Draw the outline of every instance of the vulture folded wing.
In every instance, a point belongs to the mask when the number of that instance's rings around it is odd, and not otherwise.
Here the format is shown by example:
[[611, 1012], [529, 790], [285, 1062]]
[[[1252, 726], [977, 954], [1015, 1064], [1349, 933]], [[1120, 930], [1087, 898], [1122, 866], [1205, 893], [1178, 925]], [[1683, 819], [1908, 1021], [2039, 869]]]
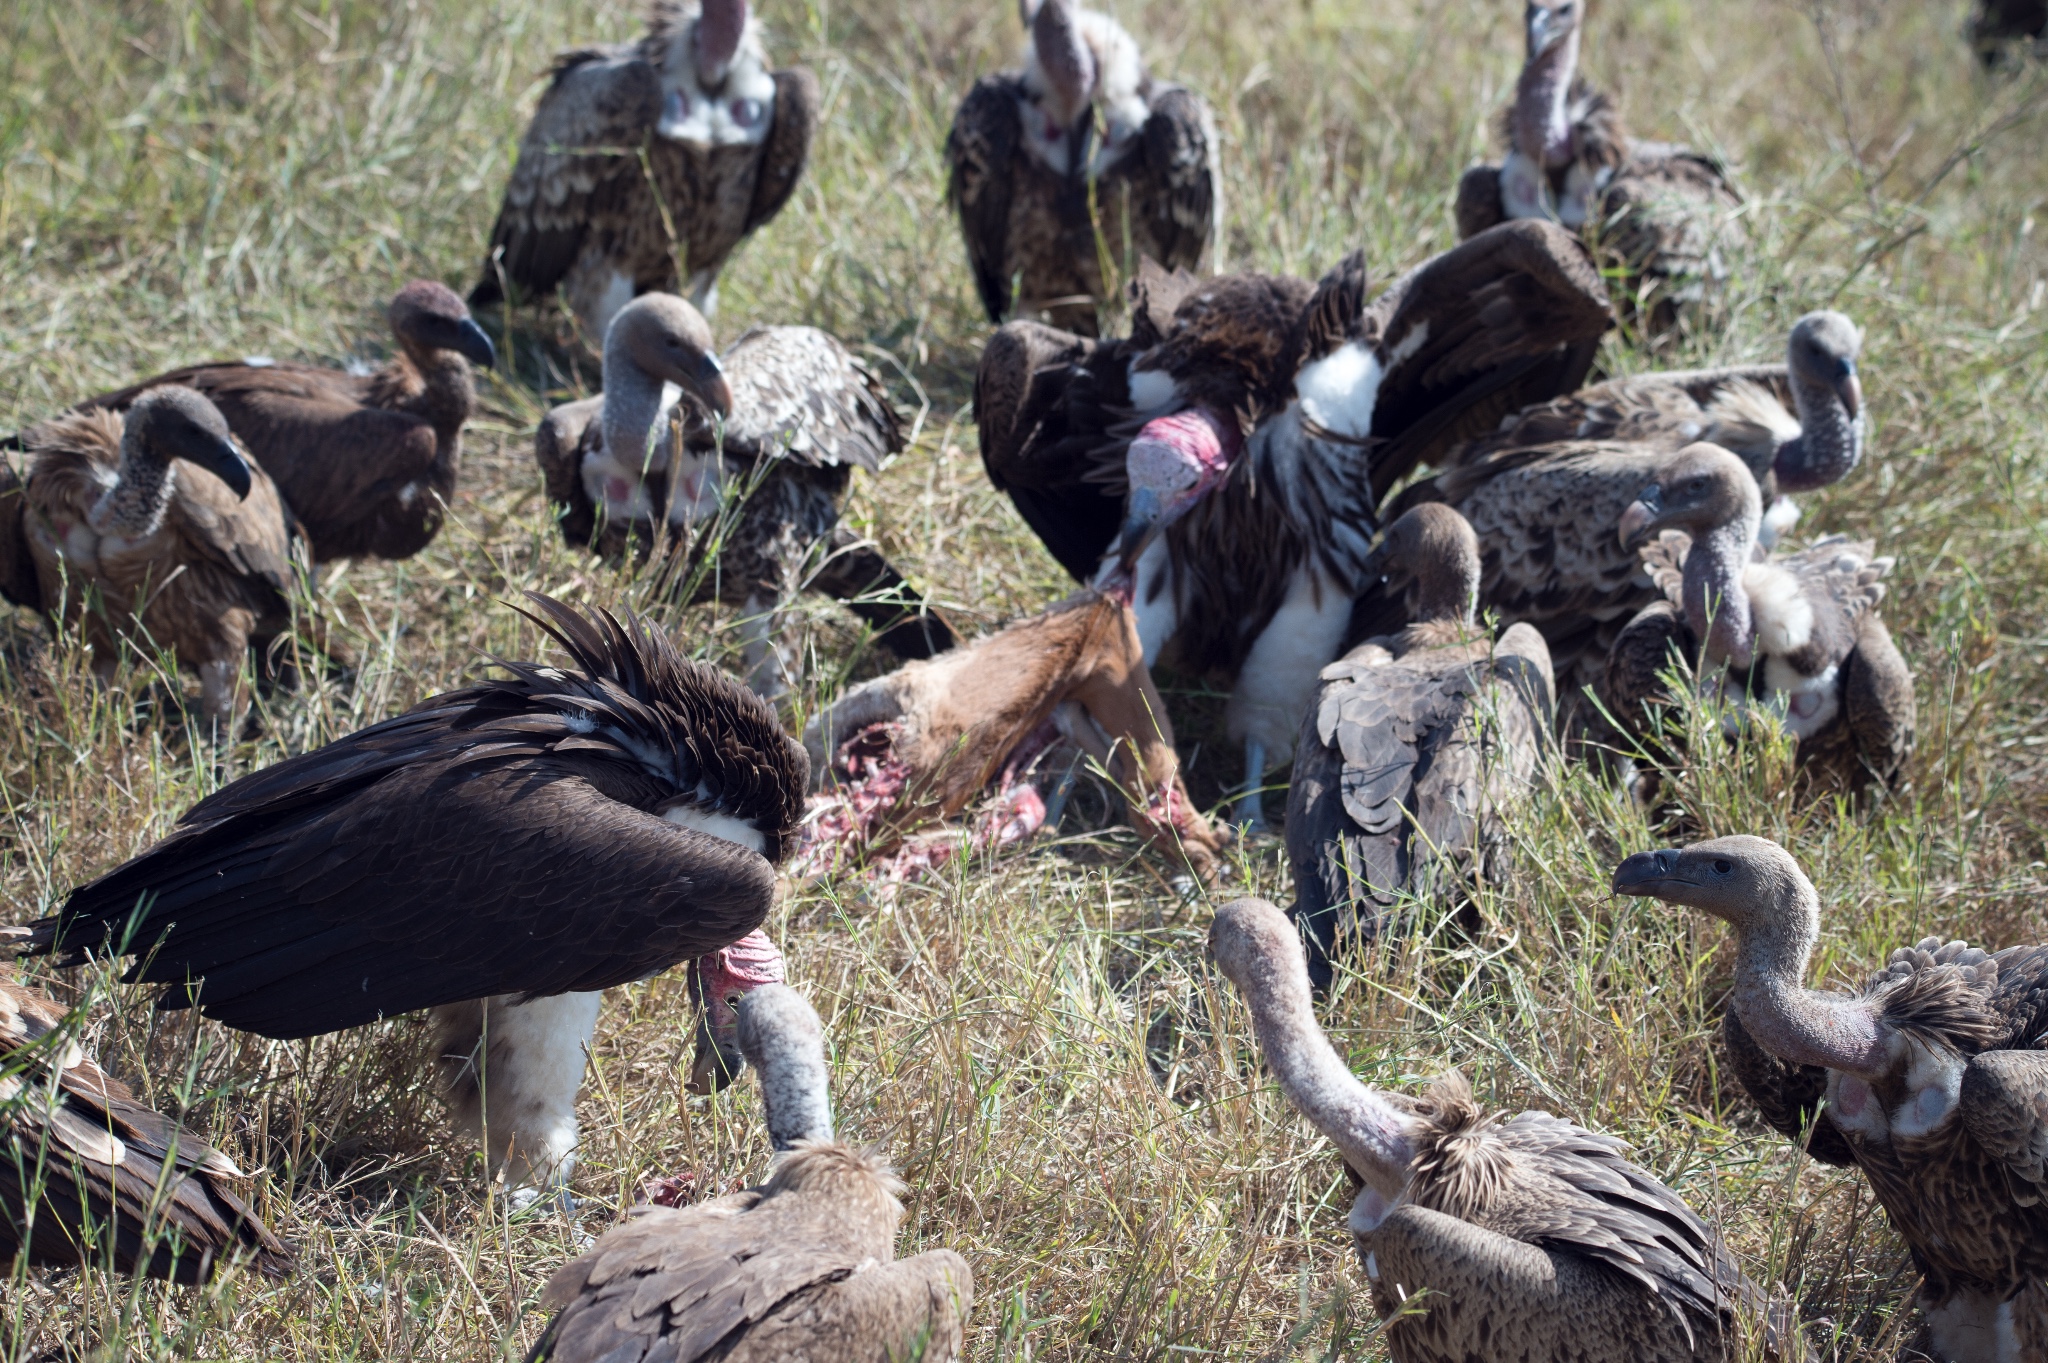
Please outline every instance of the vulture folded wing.
[[1914, 677], [1881, 618], [1874, 613], [1864, 615], [1859, 623], [1856, 646], [1845, 665], [1843, 683], [1844, 709], [1861, 766], [1887, 784], [1898, 779], [1915, 744], [1917, 709]]
[[1984, 1151], [2007, 1167], [2016, 1191], [2028, 1202], [2038, 1202], [2048, 1195], [2048, 1052], [2033, 1050], [1994, 1050], [1971, 1057], [1963, 1073], [1958, 1108], [1961, 1122]]
[[863, 1267], [846, 1276], [819, 1284], [786, 1301], [774, 1315], [760, 1322], [723, 1358], [725, 1363], [779, 1363], [783, 1360], [846, 1357], [945, 1363], [961, 1357], [974, 1280], [968, 1263], [955, 1251], [940, 1249], [898, 1261]]
[[562, 281], [582, 251], [589, 230], [632, 221], [655, 212], [639, 153], [659, 114], [662, 95], [658, 71], [630, 47], [573, 50], [560, 56], [526, 133], [489, 242], [489, 260], [470, 301], [477, 305], [502, 298], [500, 278], [533, 295], [544, 294]]
[[599, 396], [559, 406], [549, 411], [540, 423], [535, 436], [535, 459], [543, 474], [546, 495], [551, 506], [558, 509], [564, 534], [575, 544], [588, 543], [595, 525], [595, 507], [582, 480], [582, 459], [586, 435], [602, 416], [603, 398]]
[[1220, 186], [1217, 176], [1215, 132], [1205, 105], [1198, 96], [1180, 86], [1165, 86], [1154, 89], [1150, 114], [1143, 128], [1145, 188], [1134, 196], [1133, 209], [1146, 213], [1148, 234], [1167, 267], [1199, 268], [1217, 230], [1220, 214]]
[[949, 172], [948, 197], [960, 219], [977, 291], [990, 321], [999, 324], [1010, 309], [1013, 273], [1007, 252], [1014, 181], [1022, 135], [1019, 82], [1013, 74], [983, 77], [971, 88], [957, 112], [944, 150]]
[[286, 513], [273, 482], [259, 474], [246, 497], [239, 499], [215, 476], [189, 466], [181, 471], [180, 495], [172, 501], [169, 515], [178, 519], [187, 543], [242, 577], [259, 582], [286, 598], [293, 587]]
[[1794, 1065], [1768, 1053], [1750, 1036], [1732, 1007], [1724, 1014], [1722, 1029], [1728, 1064], [1768, 1125], [1795, 1141], [1806, 1140], [1808, 1152], [1817, 1160], [1837, 1167], [1856, 1164], [1854, 1151], [1832, 1122], [1820, 1116], [1826, 1093], [1826, 1072], [1822, 1067]]
[[0, 460], [0, 595], [15, 605], [39, 609], [43, 604], [40, 585], [27, 531], [27, 508], [25, 483], [11, 461]]
[[752, 328], [730, 347], [723, 357], [733, 396], [733, 410], [724, 427], [727, 453], [753, 458], [784, 456], [808, 465], [855, 465], [872, 472], [903, 446], [902, 422], [877, 377], [829, 334], [811, 327], [778, 326]]
[[761, 149], [753, 196], [744, 230], [749, 234], [780, 211], [793, 194], [806, 166], [822, 112], [822, 90], [816, 77], [808, 68], [798, 67], [772, 73], [776, 91], [771, 130]]

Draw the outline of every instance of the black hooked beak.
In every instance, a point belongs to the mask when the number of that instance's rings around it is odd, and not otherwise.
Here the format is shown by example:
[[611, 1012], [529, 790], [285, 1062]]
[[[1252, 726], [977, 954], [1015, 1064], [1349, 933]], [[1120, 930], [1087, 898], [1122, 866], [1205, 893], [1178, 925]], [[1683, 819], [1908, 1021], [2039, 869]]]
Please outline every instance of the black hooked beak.
[[691, 386], [714, 413], [721, 417], [730, 416], [734, 405], [734, 395], [719, 358], [707, 352], [702, 356], [690, 381]]
[[1835, 390], [1846, 408], [1852, 420], [1860, 414], [1861, 398], [1860, 386], [1855, 361], [1845, 357], [1838, 361], [1838, 376], [1834, 384]]
[[1624, 548], [1634, 549], [1644, 539], [1650, 529], [1663, 513], [1661, 488], [1653, 483], [1640, 492], [1637, 499], [1625, 509], [1618, 524], [1619, 538]]
[[697, 1095], [713, 1094], [733, 1084], [744, 1072], [747, 1065], [739, 1043], [737, 1010], [734, 998], [714, 998], [703, 988], [699, 967], [693, 961], [689, 973], [689, 993], [700, 1005], [695, 1037], [696, 1047], [686, 1087], [689, 1093]]
[[246, 499], [252, 487], [252, 472], [247, 462], [232, 440], [203, 432], [196, 432], [191, 440], [182, 443], [177, 456], [215, 475], [241, 500]]
[[495, 347], [490, 338], [473, 319], [463, 318], [456, 326], [454, 344], [450, 347], [474, 364], [485, 369], [495, 368]]
[[1136, 563], [1163, 528], [1163, 505], [1157, 493], [1150, 488], [1135, 488], [1129, 493], [1125, 518], [1115, 549], [1119, 569], [1126, 574], [1134, 573]]
[[1637, 896], [1657, 896], [1666, 885], [1692, 883], [1677, 879], [1678, 851], [1669, 849], [1632, 854], [1615, 869], [1611, 886], [1613, 893]]

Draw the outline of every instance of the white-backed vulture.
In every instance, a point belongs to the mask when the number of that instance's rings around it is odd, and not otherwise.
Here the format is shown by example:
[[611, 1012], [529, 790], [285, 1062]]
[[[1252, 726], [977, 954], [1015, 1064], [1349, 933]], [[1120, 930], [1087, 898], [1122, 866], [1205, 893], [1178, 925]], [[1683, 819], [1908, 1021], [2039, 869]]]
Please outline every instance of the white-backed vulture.
[[474, 365], [493, 366], [495, 349], [454, 292], [436, 281], [416, 280], [403, 287], [389, 304], [388, 316], [399, 350], [385, 366], [365, 374], [256, 357], [173, 370], [80, 405], [122, 411], [146, 391], [165, 385], [183, 385], [203, 393], [218, 408], [236, 437], [274, 482], [317, 560], [411, 557], [431, 543], [443, 522], [459, 476], [462, 430], [476, 408]]
[[[1082, 569], [1083, 550], [1111, 498], [1124, 503], [1124, 534], [1096, 580], [1132, 591], [1148, 666], [1163, 655], [1182, 669], [1230, 680], [1229, 732], [1244, 744], [1246, 779], [1239, 817], [1257, 823], [1257, 788], [1270, 760], [1285, 760], [1322, 667], [1337, 656], [1379, 516], [1378, 498], [1422, 459], [1497, 426], [1503, 415], [1576, 386], [1611, 320], [1599, 276], [1581, 243], [1553, 223], [1508, 222], [1413, 269], [1368, 303], [1363, 258], [1354, 254], [1321, 281], [1284, 334], [1261, 327], [1285, 291], [1191, 282], [1162, 330], [1148, 304], [1130, 341], [1091, 343], [1027, 323], [1010, 323], [987, 347], [977, 379], [976, 408], [985, 466], [1035, 525], [1075, 512], [1057, 547], [1070, 569]], [[1214, 305], [1246, 294], [1265, 301], [1230, 312]]]
[[1474, 166], [1459, 181], [1455, 214], [1461, 238], [1509, 219], [1542, 217], [1586, 233], [1627, 279], [1619, 304], [1642, 323], [1653, 339], [1670, 331], [1682, 313], [1727, 276], [1726, 252], [1742, 243], [1741, 198], [1714, 159], [1682, 146], [1636, 140], [1626, 134], [1611, 101], [1576, 75], [1585, 0], [1529, 0], [1525, 13], [1526, 58], [1513, 102], [1502, 116], [1502, 130], [1509, 149], [1501, 164]]
[[34, 1265], [97, 1265], [185, 1284], [204, 1283], [231, 1261], [242, 1260], [266, 1277], [284, 1277], [293, 1268], [291, 1255], [233, 1189], [245, 1177], [233, 1163], [179, 1124], [142, 1104], [126, 1086], [104, 1073], [68, 1033], [66, 1009], [5, 971], [0, 973], [0, 1162], [0, 1262], [23, 1255]]
[[[159, 1007], [193, 1007], [231, 1027], [285, 1039], [324, 1034], [408, 1011], [513, 996], [540, 1011], [488, 1079], [493, 1166], [511, 1149], [513, 1186], [566, 1177], [575, 1128], [573, 1104], [596, 1003], [552, 996], [586, 995], [722, 952], [759, 927], [774, 899], [775, 868], [793, 845], [807, 780], [807, 759], [762, 700], [714, 670], [683, 659], [659, 633], [529, 593], [534, 619], [572, 658], [574, 669], [514, 661], [506, 676], [427, 699], [406, 713], [239, 779], [195, 805], [157, 846], [72, 892], [61, 913], [32, 925], [29, 949], [76, 962], [89, 953], [134, 953], [128, 980], [164, 985]], [[441, 1027], [444, 1050], [472, 1024], [449, 1016]]]
[[1744, 1337], [1760, 1333], [1768, 1358], [1798, 1358], [1803, 1350], [1790, 1324], [1738, 1267], [1718, 1236], [1668, 1187], [1622, 1157], [1622, 1143], [1536, 1110], [1505, 1117], [1481, 1111], [1455, 1071], [1418, 1098], [1368, 1087], [1355, 1077], [1318, 1025], [1296, 925], [1265, 900], [1241, 899], [1219, 909], [1210, 932], [1210, 950], [1251, 1010], [1260, 1051], [1288, 1101], [1335, 1146], [1362, 1187], [1347, 1219], [1395, 1363], [1731, 1363], [1748, 1357]]
[[[1732, 706], [1725, 722], [1738, 732], [1748, 706], [1765, 707], [1797, 738], [1799, 766], [1844, 789], [1896, 781], [1912, 748], [1916, 718], [1913, 679], [1877, 612], [1892, 559], [1875, 557], [1873, 545], [1830, 536], [1801, 551], [1754, 559], [1754, 543], [1741, 539], [1741, 527], [1754, 521], [1759, 502], [1753, 481], [1731, 454], [1705, 445], [1671, 467], [1622, 515], [1621, 538], [1641, 545], [1640, 556], [1662, 595], [1625, 625], [1608, 655], [1603, 696], [1615, 720], [1640, 738], [1650, 734], [1649, 706], [1673, 701], [1664, 677], [1677, 662], [1694, 670], [1700, 688]], [[1686, 513], [1668, 514], [1662, 505], [1664, 488], [1697, 476], [1712, 476], [1717, 464], [1724, 506], [1696, 502]]]
[[1129, 273], [1143, 257], [1171, 268], [1205, 269], [1220, 238], [1221, 194], [1217, 136], [1210, 108], [1199, 95], [1148, 74], [1134, 38], [1113, 19], [1068, 0], [1020, 0], [1030, 39], [1022, 68], [979, 79], [959, 105], [946, 146], [949, 200], [960, 221], [978, 294], [991, 322], [1000, 323], [1014, 312], [1084, 336], [1096, 334], [1096, 306], [1105, 295], [1102, 253]]
[[[1170, 720], [1145, 665], [1129, 606], [1110, 594], [1086, 592], [986, 638], [857, 686], [811, 718], [804, 735], [814, 781], [822, 793], [805, 825], [806, 845], [798, 863], [806, 872], [827, 873], [851, 861], [886, 856], [924, 824], [959, 814], [994, 781], [1016, 781], [1031, 757], [1063, 739], [1087, 753], [1117, 784], [1130, 825], [1206, 881], [1218, 871], [1226, 836], [1194, 807], [1182, 782]], [[1016, 831], [1026, 836], [1049, 818], [1033, 792], [1032, 827]]]
[[260, 651], [291, 626], [290, 532], [274, 484], [245, 460], [220, 412], [190, 388], [167, 386], [150, 390], [123, 413], [99, 409], [63, 414], [22, 433], [29, 466], [21, 507], [23, 535], [34, 563], [43, 610], [51, 619], [82, 630], [97, 675], [110, 680], [126, 643], [148, 656], [165, 649], [200, 676], [203, 714], [216, 737], [229, 737], [241, 707], [240, 671], [253, 643]]
[[614, 555], [666, 535], [686, 577], [702, 575], [698, 591], [742, 608], [750, 682], [764, 695], [779, 695], [788, 685], [776, 609], [805, 585], [839, 597], [880, 630], [879, 641], [903, 657], [924, 657], [951, 645], [954, 636], [874, 548], [839, 525], [839, 512], [856, 466], [875, 473], [903, 444], [901, 420], [876, 376], [833, 337], [812, 327], [753, 327], [718, 356], [706, 321], [688, 302], [671, 294], [649, 294], [622, 308], [605, 340], [602, 396], [556, 407], [541, 423], [534, 450], [567, 541]]
[[1403, 895], [1463, 897], [1467, 880], [1496, 878], [1506, 871], [1501, 811], [1527, 794], [1538, 770], [1550, 728], [1552, 679], [1548, 648], [1534, 627], [1517, 623], [1493, 641], [1473, 618], [1481, 568], [1477, 539], [1463, 518], [1446, 506], [1425, 503], [1393, 522], [1376, 556], [1389, 574], [1406, 579], [1409, 623], [1396, 634], [1367, 641], [1321, 671], [1321, 692], [1304, 719], [1288, 794], [1286, 836], [1298, 896], [1292, 912], [1307, 928], [1311, 977], [1320, 989], [1331, 983], [1331, 957], [1342, 937], [1371, 936]]
[[1766, 838], [1735, 836], [1629, 856], [1614, 872], [1613, 890], [1694, 908], [1728, 924], [1737, 940], [1735, 985], [1723, 1029], [1728, 1061], [1767, 1121], [1826, 1163], [1860, 1167], [1921, 1271], [1922, 1330], [1905, 1355], [1956, 1363], [2026, 1363], [2048, 1356], [2048, 1057], [2038, 1040], [2048, 1028], [2048, 947], [2024, 946], [1993, 953], [1933, 938], [1893, 952], [1885, 968], [1852, 993], [1817, 992], [1802, 985], [1820, 929], [1820, 897], [1791, 854]]
[[557, 1313], [528, 1356], [528, 1363], [780, 1363], [784, 1360], [842, 1363], [951, 1363], [960, 1356], [973, 1295], [973, 1271], [960, 1255], [946, 1248], [895, 1259], [904, 1187], [882, 1156], [834, 1138], [822, 1029], [813, 1008], [791, 988], [776, 984], [753, 991], [740, 1008], [739, 1041], [761, 1079], [766, 1122], [776, 1155], [770, 1178], [758, 1186], [689, 1207], [647, 1207], [604, 1235], [593, 1248], [555, 1273], [542, 1292], [541, 1306]]
[[718, 274], [739, 242], [783, 209], [802, 175], [821, 113], [822, 94], [816, 77], [804, 67], [769, 72], [759, 26], [744, 0], [655, 0], [645, 36], [633, 42], [560, 52], [522, 142], [488, 246], [483, 272], [469, 299], [473, 306], [548, 297], [559, 287], [590, 344], [602, 343], [614, 314], [639, 293], [678, 290], [678, 255], [687, 273], [679, 285], [703, 312], [716, 313]]

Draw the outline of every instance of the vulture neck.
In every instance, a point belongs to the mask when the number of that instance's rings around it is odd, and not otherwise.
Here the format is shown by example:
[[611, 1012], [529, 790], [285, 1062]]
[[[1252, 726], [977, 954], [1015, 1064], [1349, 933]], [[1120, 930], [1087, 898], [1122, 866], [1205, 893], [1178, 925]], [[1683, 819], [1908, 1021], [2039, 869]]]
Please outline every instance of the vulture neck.
[[475, 407], [475, 385], [472, 367], [464, 356], [448, 350], [417, 350], [407, 347], [376, 375], [371, 405], [409, 412], [427, 422], [436, 434], [438, 447], [444, 457], [452, 453]]
[[1752, 507], [1734, 521], [1713, 527], [1694, 539], [1687, 552], [1682, 575], [1683, 607], [1689, 629], [1702, 642], [1708, 659], [1739, 670], [1750, 667], [1754, 654], [1754, 622], [1742, 575], [1751, 561], [1761, 515]]
[[782, 1038], [759, 1054], [749, 1056], [759, 1071], [766, 1121], [773, 1149], [779, 1153], [790, 1151], [800, 1141], [831, 1142], [834, 1134], [829, 1102], [828, 1073], [819, 1034]]
[[1573, 136], [1568, 101], [1579, 49], [1579, 31], [1575, 28], [1565, 39], [1527, 61], [1519, 79], [1513, 121], [1515, 148], [1540, 166], [1554, 170], [1568, 165], [1573, 156]]
[[144, 441], [131, 423], [123, 434], [115, 482], [92, 507], [86, 520], [97, 533], [134, 539], [147, 537], [158, 530], [175, 490], [175, 479], [169, 461]]
[[1871, 1001], [1805, 990], [1802, 983], [1818, 933], [1818, 898], [1810, 883], [1782, 886], [1771, 904], [1737, 922], [1738, 950], [1733, 1006], [1750, 1036], [1769, 1053], [1794, 1065], [1820, 1066], [1875, 1080], [1892, 1069], [1892, 1038]]
[[1781, 492], [1807, 492], [1837, 481], [1852, 471], [1860, 460], [1863, 430], [1860, 412], [1853, 416], [1839, 394], [1830, 385], [1802, 376], [1795, 367], [1791, 375], [1791, 385], [1801, 428], [1800, 434], [1782, 446], [1772, 462]]
[[666, 468], [669, 454], [665, 441], [649, 446], [656, 424], [665, 409], [665, 385], [609, 343], [603, 361], [603, 404], [601, 422], [606, 454], [623, 468], [655, 470]]
[[1237, 982], [1252, 1011], [1262, 1053], [1292, 1105], [1333, 1144], [1369, 1187], [1391, 1202], [1406, 1188], [1415, 1151], [1410, 1133], [1415, 1124], [1353, 1075], [1337, 1054], [1315, 1019], [1305, 966], [1298, 961], [1277, 962], [1259, 961], [1248, 979]]

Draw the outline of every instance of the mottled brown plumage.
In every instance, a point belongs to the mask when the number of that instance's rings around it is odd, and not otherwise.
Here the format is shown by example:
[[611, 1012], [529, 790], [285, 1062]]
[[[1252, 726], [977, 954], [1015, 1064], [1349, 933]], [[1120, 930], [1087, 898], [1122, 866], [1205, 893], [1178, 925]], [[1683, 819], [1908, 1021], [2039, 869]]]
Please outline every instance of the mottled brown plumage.
[[1505, 1118], [1481, 1112], [1455, 1073], [1419, 1099], [1369, 1088], [1356, 1079], [1316, 1024], [1299, 938], [1289, 920], [1264, 900], [1244, 899], [1220, 908], [1210, 933], [1211, 952], [1251, 1009], [1261, 1053], [1290, 1102], [1333, 1143], [1363, 1186], [1348, 1219], [1394, 1363], [1697, 1363], [1746, 1358], [1745, 1335], [1760, 1334], [1767, 1358], [1797, 1358], [1804, 1352], [1788, 1318], [1741, 1271], [1718, 1236], [1670, 1189], [1622, 1156], [1621, 1143], [1537, 1111]]
[[641, 1209], [549, 1280], [540, 1303], [557, 1313], [527, 1358], [529, 1363], [692, 1363], [698, 1360], [835, 1363], [948, 1363], [960, 1355], [973, 1294], [973, 1273], [961, 1255], [941, 1248], [898, 1261], [894, 1256], [903, 1187], [882, 1156], [834, 1140], [820, 1025], [809, 1004], [785, 985], [755, 989], [741, 1006], [741, 1045], [762, 1079], [767, 1121], [777, 1155], [772, 1174], [762, 1185], [691, 1207]]
[[807, 761], [765, 704], [713, 669], [684, 660], [660, 634], [529, 594], [537, 619], [574, 660], [575, 671], [533, 663], [504, 663], [510, 675], [431, 698], [404, 714], [237, 780], [196, 805], [156, 847], [71, 893], [62, 913], [33, 925], [32, 951], [101, 951], [148, 897], [127, 949], [142, 956], [127, 978], [166, 985], [162, 1006], [192, 1006], [231, 1026], [283, 1039], [317, 1035], [419, 1008], [511, 993], [542, 995], [610, 988], [721, 949], [759, 925], [773, 901], [774, 877], [802, 811]]
[[1861, 1167], [1924, 1277], [1918, 1298], [1926, 1320], [1914, 1347], [1925, 1357], [1980, 1363], [2025, 1363], [2048, 1356], [2048, 1215], [2042, 1158], [2048, 1142], [2048, 946], [2015, 947], [1994, 954], [1933, 938], [1893, 953], [1885, 969], [1852, 994], [1812, 992], [1802, 985], [1820, 927], [1820, 901], [1812, 884], [1785, 850], [1763, 838], [1736, 836], [1631, 856], [1614, 873], [1614, 890], [1695, 908], [1728, 923], [1738, 939], [1735, 988], [1726, 1025], [1731, 1063], [1771, 1124], [1798, 1140], [1814, 1127], [1811, 1148], [1818, 1158]]
[[718, 273], [741, 241], [782, 209], [800, 180], [821, 113], [822, 89], [807, 68], [769, 72], [759, 30], [744, 0], [655, 0], [647, 34], [635, 42], [571, 50], [559, 54], [521, 146], [487, 250], [489, 256], [469, 301], [479, 307], [512, 295], [514, 300], [545, 298], [560, 287], [589, 344], [600, 345], [616, 312], [639, 293], [682, 290], [706, 313], [715, 313]]
[[959, 218], [980, 300], [991, 322], [1000, 323], [1014, 311], [1079, 335], [1096, 334], [1096, 304], [1105, 296], [1101, 251], [1128, 275], [1145, 256], [1169, 268], [1207, 268], [1220, 230], [1221, 196], [1217, 135], [1209, 108], [1199, 95], [1146, 73], [1135, 42], [1115, 20], [1065, 0], [1028, 4], [1032, 40], [1022, 68], [979, 79], [959, 105], [946, 146], [949, 202]]
[[438, 282], [411, 282], [395, 296], [387, 312], [400, 349], [387, 364], [367, 375], [258, 357], [169, 371], [81, 405], [123, 411], [150, 388], [184, 385], [205, 394], [221, 412], [235, 436], [273, 481], [318, 560], [412, 557], [432, 541], [444, 521], [459, 475], [462, 429], [475, 410], [474, 365], [492, 366], [495, 351], [458, 296]]
[[0, 1164], [0, 1261], [24, 1253], [31, 1264], [104, 1266], [190, 1285], [207, 1281], [231, 1261], [241, 1260], [268, 1277], [282, 1277], [292, 1269], [291, 1255], [233, 1189], [245, 1177], [231, 1161], [174, 1121], [140, 1103], [126, 1086], [104, 1073], [77, 1045], [75, 1026], [62, 1006], [0, 970]]
[[1537, 773], [1549, 728], [1552, 684], [1548, 650], [1535, 628], [1517, 624], [1492, 641], [1472, 617], [1481, 564], [1472, 529], [1451, 508], [1432, 504], [1412, 509], [1390, 527], [1378, 556], [1391, 574], [1408, 580], [1409, 622], [1398, 634], [1365, 642], [1321, 671], [1322, 692], [1304, 720], [1288, 794], [1286, 833], [1298, 896], [1292, 912], [1308, 929], [1311, 977], [1320, 988], [1331, 982], [1330, 956], [1341, 938], [1373, 934], [1401, 896], [1465, 895], [1468, 879], [1494, 879], [1507, 871], [1502, 811], [1527, 793]]
[[24, 432], [28, 471], [21, 511], [24, 538], [34, 563], [44, 613], [84, 633], [98, 675], [111, 679], [125, 643], [151, 657], [164, 650], [200, 675], [203, 713], [217, 734], [228, 734], [240, 707], [240, 671], [252, 643], [261, 649], [291, 626], [290, 535], [276, 489], [265, 474], [246, 463], [218, 410], [191, 388], [154, 388], [122, 414], [100, 408], [65, 414]]

